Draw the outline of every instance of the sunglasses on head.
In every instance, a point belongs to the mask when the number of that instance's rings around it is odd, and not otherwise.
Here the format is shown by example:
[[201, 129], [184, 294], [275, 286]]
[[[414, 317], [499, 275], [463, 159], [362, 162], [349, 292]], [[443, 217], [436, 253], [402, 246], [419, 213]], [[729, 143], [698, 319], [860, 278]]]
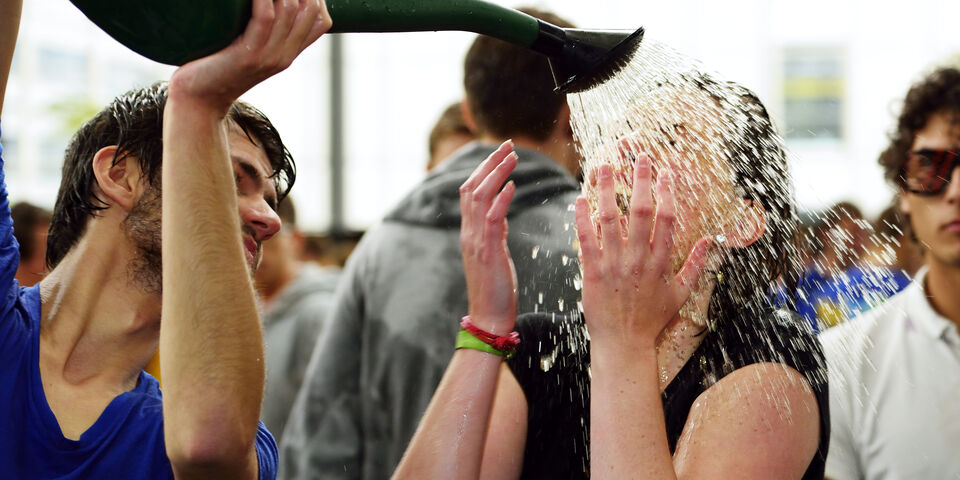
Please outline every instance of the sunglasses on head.
[[902, 186], [908, 191], [918, 195], [926, 195], [930, 196], [940, 194], [950, 181], [953, 170], [960, 162], [960, 151], [952, 150], [921, 149], [909, 152], [907, 159], [902, 168], [901, 175]]

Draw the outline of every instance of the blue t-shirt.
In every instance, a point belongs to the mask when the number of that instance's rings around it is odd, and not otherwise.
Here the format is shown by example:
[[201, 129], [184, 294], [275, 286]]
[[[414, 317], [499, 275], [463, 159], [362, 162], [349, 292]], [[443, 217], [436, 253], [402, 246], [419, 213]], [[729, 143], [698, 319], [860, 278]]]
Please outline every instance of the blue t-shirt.
[[[865, 312], [878, 305], [907, 286], [910, 282], [909, 276], [897, 269], [887, 267], [863, 265], [851, 267], [843, 271], [827, 276], [820, 273], [814, 268], [808, 269], [803, 275], [794, 296], [797, 312], [809, 321], [815, 332], [831, 327]], [[776, 294], [779, 304], [783, 305], [787, 301], [781, 288]]]
[[[39, 367], [39, 349], [41, 302], [38, 287], [21, 288], [14, 278], [19, 260], [18, 244], [14, 237], [2, 166], [3, 162], [0, 156], [0, 312], [0, 478], [29, 479], [173, 479], [173, 472], [165, 451], [161, 393], [156, 379], [141, 371], [136, 388], [114, 398], [94, 424], [75, 441], [65, 438], [45, 398]], [[277, 448], [274, 438], [260, 422], [255, 442], [261, 479], [275, 479], [277, 472]]]

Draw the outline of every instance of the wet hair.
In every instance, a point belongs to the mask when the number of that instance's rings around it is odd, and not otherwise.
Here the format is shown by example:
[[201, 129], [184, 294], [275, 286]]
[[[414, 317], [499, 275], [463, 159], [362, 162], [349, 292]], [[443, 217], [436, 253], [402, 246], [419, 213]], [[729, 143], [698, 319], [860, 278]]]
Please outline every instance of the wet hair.
[[19, 251], [21, 260], [31, 259], [36, 253], [34, 246], [35, 230], [38, 227], [50, 224], [52, 216], [50, 211], [26, 202], [18, 202], [11, 207], [11, 217], [13, 221], [15, 235], [19, 242]]
[[[743, 317], [745, 312], [760, 312], [770, 309], [770, 290], [780, 280], [788, 291], [795, 291], [801, 268], [797, 259], [797, 217], [784, 146], [763, 104], [751, 90], [732, 82], [719, 83], [703, 75], [701, 87], [713, 92], [720, 92], [723, 96], [715, 97], [724, 109], [732, 115], [731, 131], [725, 146], [739, 197], [757, 203], [764, 208], [767, 229], [759, 239], [747, 247], [732, 249], [716, 272], [719, 280], [711, 297], [708, 315], [711, 324]], [[795, 310], [795, 305], [787, 304], [788, 308]]]
[[[465, 57], [464, 72], [464, 83], [467, 101], [480, 133], [487, 133], [500, 138], [524, 135], [538, 141], [546, 140], [555, 128], [558, 115], [566, 101], [565, 94], [554, 92], [555, 82], [546, 57], [530, 50], [492, 37], [480, 35], [473, 43]], [[561, 27], [573, 27], [571, 23], [551, 13], [531, 8], [520, 8], [522, 12]]]
[[[130, 91], [118, 97], [81, 127], [73, 137], [66, 151], [61, 177], [61, 183], [54, 208], [47, 244], [46, 262], [49, 268], [54, 268], [82, 236], [89, 218], [108, 206], [97, 194], [97, 184], [91, 161], [99, 149], [115, 145], [119, 148], [112, 162], [116, 163], [129, 156], [136, 159], [150, 187], [159, 191], [161, 184], [162, 136], [163, 113], [167, 97], [166, 83], [156, 83], [151, 86]], [[251, 141], [263, 148], [270, 162], [279, 200], [285, 197], [294, 183], [296, 172], [294, 161], [275, 128], [263, 113], [249, 105], [238, 101], [231, 106], [228, 117]]]

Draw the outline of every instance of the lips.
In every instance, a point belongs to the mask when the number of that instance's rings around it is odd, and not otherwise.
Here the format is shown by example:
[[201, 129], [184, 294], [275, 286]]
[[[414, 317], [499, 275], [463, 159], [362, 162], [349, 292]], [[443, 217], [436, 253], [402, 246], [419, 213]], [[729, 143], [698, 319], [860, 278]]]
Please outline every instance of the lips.
[[257, 258], [259, 250], [259, 245], [257, 241], [253, 238], [249, 236], [244, 236], [243, 241], [245, 256], [248, 264], [253, 268], [256, 264]]
[[960, 218], [946, 224], [942, 227], [942, 231], [943, 230], [950, 233], [960, 234]]

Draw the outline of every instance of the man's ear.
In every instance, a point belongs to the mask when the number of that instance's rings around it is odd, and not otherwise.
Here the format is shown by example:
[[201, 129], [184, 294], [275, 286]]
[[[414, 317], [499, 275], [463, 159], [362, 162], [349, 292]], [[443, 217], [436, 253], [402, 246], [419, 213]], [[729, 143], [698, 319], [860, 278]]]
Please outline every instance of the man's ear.
[[117, 146], [109, 146], [100, 149], [94, 156], [92, 162], [93, 171], [96, 178], [99, 190], [110, 205], [115, 205], [126, 211], [131, 210], [142, 192], [141, 173], [137, 159], [131, 156], [119, 154]]
[[468, 101], [465, 97], [460, 103], [460, 110], [463, 117], [465, 123], [467, 127], [474, 136], [478, 136], [479, 134], [477, 124], [469, 105]]
[[726, 243], [732, 248], [744, 248], [749, 246], [762, 237], [765, 232], [767, 223], [764, 209], [760, 203], [750, 200], [743, 200], [744, 207], [733, 222], [724, 232], [726, 239]]

